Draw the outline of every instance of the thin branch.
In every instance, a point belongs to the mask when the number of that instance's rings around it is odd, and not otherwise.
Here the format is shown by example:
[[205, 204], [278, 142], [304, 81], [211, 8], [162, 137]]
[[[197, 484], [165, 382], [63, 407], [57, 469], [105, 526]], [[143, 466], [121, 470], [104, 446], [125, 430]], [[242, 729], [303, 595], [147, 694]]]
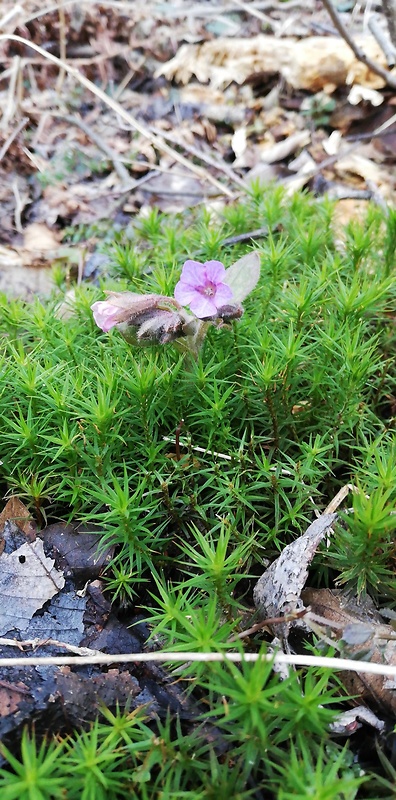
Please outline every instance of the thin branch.
[[277, 34], [280, 28], [280, 24], [275, 20], [266, 14], [246, 3], [241, 0], [234, 0], [236, 7], [247, 14], [250, 14], [264, 23], [267, 27], [271, 27], [273, 31]]
[[[238, 12], [240, 9], [237, 4], [231, 2], [230, 4], [219, 7], [215, 5], [196, 4], [190, 7], [184, 6], [181, 12], [180, 6], [170, 7], [167, 11], [167, 18], [180, 17], [182, 12], [183, 17], [197, 16], [205, 18], [207, 16], [220, 16], [227, 13]], [[75, 4], [75, 0], [62, 0], [61, 3], [50, 5], [36, 11], [23, 20], [25, 24], [59, 9], [60, 5], [65, 8]], [[130, 14], [131, 6], [131, 0], [128, 2], [123, 2], [119, 0], [100, 0], [100, 6], [112, 8], [120, 12], [124, 11]], [[281, 8], [282, 4], [277, 2], [277, 0], [262, 0], [262, 2], [253, 2], [248, 6], [249, 12], [253, 9], [271, 10]], [[288, 10], [292, 8], [313, 8], [312, 0], [288, 0]], [[99, 0], [84, 0], [81, 4], [83, 7], [98, 4]], [[160, 17], [161, 11], [156, 12], [155, 8], [149, 12], [156, 18]]]
[[[66, 60], [66, 43], [67, 39], [66, 34], [66, 23], [65, 12], [64, 7], [60, 3], [59, 10], [59, 50], [60, 58], [64, 63]], [[65, 76], [65, 72], [63, 68], [59, 71], [58, 78], [56, 84], [56, 90], [58, 94], [60, 94], [63, 84]]]
[[6, 104], [0, 126], [1, 129], [6, 129], [11, 119], [14, 115], [17, 104], [15, 99], [17, 91], [18, 77], [21, 66], [21, 57], [17, 55], [12, 58], [12, 65], [8, 87]]
[[171, 147], [158, 135], [153, 134], [145, 125], [141, 123], [121, 106], [117, 101], [112, 98], [76, 69], [34, 43], [14, 34], [0, 35], [0, 41], [13, 41], [18, 42], [32, 49], [45, 59], [53, 63], [72, 77], [121, 117], [127, 124], [147, 139], [160, 151], [170, 156], [174, 161], [178, 162], [195, 174], [202, 180], [212, 184], [218, 192], [230, 198], [234, 198], [234, 193], [226, 186], [222, 184], [205, 169], [192, 163], [186, 158]]
[[5, 13], [5, 14], [0, 20], [0, 30], [6, 27], [11, 21], [15, 17], [22, 14], [23, 10], [22, 6], [19, 4], [12, 9]]
[[384, 13], [386, 17], [389, 31], [392, 42], [396, 48], [396, 5], [395, 0], [382, 0], [382, 5]]
[[396, 50], [394, 46], [387, 36], [376, 17], [372, 15], [369, 18], [368, 23], [368, 27], [374, 37], [381, 48], [386, 58], [387, 64], [390, 69], [394, 67], [396, 63]]
[[381, 77], [389, 87], [396, 89], [396, 77], [392, 75], [389, 71], [383, 68], [366, 55], [363, 50], [359, 47], [349, 33], [337, 11], [330, 0], [322, 0], [323, 5], [329, 14], [332, 20], [334, 25], [342, 37], [351, 49], [357, 59], [363, 63], [373, 72]]
[[0, 658], [0, 667], [25, 666], [38, 666], [45, 665], [60, 666], [71, 665], [76, 666], [97, 664], [105, 665], [119, 663], [148, 663], [211, 662], [254, 663], [258, 661], [268, 663], [351, 671], [356, 673], [380, 675], [392, 678], [396, 678], [396, 665], [390, 665], [381, 663], [358, 661], [351, 659], [293, 654], [275, 653], [242, 653], [229, 652], [225, 653], [215, 652], [168, 652], [158, 651], [145, 653], [107, 654], [102, 653], [94, 656], [70, 657], [40, 657], [28, 656], [24, 658]]
[[22, 213], [24, 209], [26, 204], [25, 200], [21, 196], [19, 191], [18, 180], [19, 179], [15, 178], [12, 183], [12, 188], [15, 200], [15, 208], [14, 215], [15, 227], [18, 233], [23, 234], [22, 217]]
[[266, 627], [270, 627], [278, 624], [282, 624], [292, 622], [305, 616], [308, 612], [308, 608], [303, 608], [302, 610], [293, 612], [280, 616], [266, 619], [253, 625], [251, 627], [233, 635], [227, 640], [230, 643], [250, 636]]
[[79, 656], [90, 657], [99, 655], [100, 651], [85, 647], [80, 647], [55, 639], [50, 638], [42, 639], [37, 638], [33, 639], [22, 640], [0, 637], [0, 646], [15, 647], [23, 652], [25, 647], [31, 647], [35, 649], [39, 647], [48, 646], [53, 646], [65, 649]]
[[[229, 237], [222, 240], [222, 245], [226, 246], [249, 241], [259, 238], [264, 238], [268, 237], [269, 233], [269, 229], [266, 225], [264, 227], [257, 229], [241, 234]], [[272, 227], [272, 232], [280, 227], [275, 225], [273, 229]], [[246, 188], [246, 182], [245, 185]]]

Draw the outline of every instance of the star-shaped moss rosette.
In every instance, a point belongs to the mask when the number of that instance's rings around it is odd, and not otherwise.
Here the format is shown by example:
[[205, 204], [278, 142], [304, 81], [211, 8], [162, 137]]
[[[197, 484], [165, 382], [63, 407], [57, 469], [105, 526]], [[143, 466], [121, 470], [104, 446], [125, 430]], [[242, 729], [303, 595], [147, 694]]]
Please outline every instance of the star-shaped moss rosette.
[[260, 258], [258, 252], [252, 252], [240, 259], [227, 269], [218, 261], [210, 261], [202, 263], [192, 260], [185, 261], [180, 278], [176, 286], [173, 298], [155, 294], [142, 295], [130, 292], [107, 292], [107, 300], [95, 302], [91, 307], [96, 324], [106, 333], [116, 326], [128, 341], [138, 345], [166, 344], [172, 342], [181, 350], [197, 357], [208, 329], [212, 325], [219, 327], [232, 320], [241, 317], [243, 313], [241, 303], [256, 286], [260, 275]]

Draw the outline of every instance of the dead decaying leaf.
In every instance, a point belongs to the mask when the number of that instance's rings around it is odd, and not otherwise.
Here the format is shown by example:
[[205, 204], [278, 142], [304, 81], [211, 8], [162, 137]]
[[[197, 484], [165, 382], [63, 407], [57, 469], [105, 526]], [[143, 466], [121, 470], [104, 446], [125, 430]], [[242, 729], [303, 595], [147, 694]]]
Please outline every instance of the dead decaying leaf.
[[7, 502], [3, 510], [0, 514], [0, 535], [3, 533], [6, 521], [11, 521], [17, 524], [19, 529], [25, 533], [28, 539], [31, 541], [35, 538], [37, 527], [33, 521], [30, 513], [28, 509], [18, 497], [12, 496]]
[[68, 592], [64, 591], [52, 598], [45, 612], [32, 617], [24, 632], [24, 639], [36, 639], [41, 641], [50, 640], [56, 640], [66, 642], [70, 645], [79, 646], [84, 633], [84, 624], [83, 620], [87, 604], [87, 596], [80, 597], [74, 590]]
[[47, 251], [56, 251], [59, 245], [60, 235], [43, 223], [35, 222], [27, 226], [24, 230], [24, 249], [31, 251], [35, 251], [40, 254]]
[[[285, 548], [281, 554], [264, 573], [256, 584], [253, 594], [255, 604], [262, 619], [277, 617], [307, 608], [307, 613], [302, 620], [271, 626], [276, 635], [285, 640], [291, 625], [302, 625], [306, 628], [311, 625], [318, 636], [321, 632], [328, 642], [330, 630], [334, 630], [333, 641], [343, 657], [355, 659], [359, 658], [377, 663], [396, 665], [396, 637], [394, 629], [389, 625], [383, 624], [382, 618], [370, 600], [358, 602], [355, 598], [347, 596], [340, 591], [304, 589], [309, 567], [319, 544], [330, 531], [337, 518], [337, 513], [322, 515], [311, 524], [305, 533]], [[372, 705], [383, 713], [396, 713], [396, 681], [377, 675], [364, 675], [350, 671], [339, 674], [347, 692]], [[382, 730], [381, 720], [365, 720], [365, 713], [356, 713], [354, 719], [338, 720], [336, 732], [354, 732], [359, 726], [359, 718]]]
[[32, 254], [29, 256], [27, 251], [18, 253], [15, 249], [0, 245], [0, 291], [5, 293], [9, 297], [18, 296], [30, 300], [32, 296], [38, 294], [42, 296], [47, 295], [52, 291], [54, 285], [51, 276], [50, 271], [46, 268], [50, 265], [46, 260], [44, 268], [41, 260], [39, 267], [34, 261]]
[[22, 699], [29, 691], [27, 686], [23, 682], [11, 683], [3, 681], [0, 681], [0, 717], [6, 717], [16, 712]]
[[384, 731], [386, 726], [384, 721], [378, 718], [371, 710], [364, 706], [360, 705], [352, 708], [342, 713], [331, 723], [330, 728], [331, 732], [337, 735], [347, 736], [359, 729], [362, 725], [362, 723], [366, 723], [380, 732]]
[[298, 149], [307, 145], [310, 141], [311, 137], [309, 131], [303, 130], [305, 131], [298, 131], [295, 133], [269, 147], [263, 148], [261, 154], [261, 160], [267, 164], [272, 164], [280, 161], [286, 158]]
[[98, 551], [98, 533], [81, 526], [76, 527], [65, 523], [57, 523], [46, 527], [41, 533], [46, 547], [52, 550], [58, 567], [63, 569], [66, 574], [72, 574], [80, 580], [97, 577], [110, 560], [114, 549], [110, 547], [105, 550]]
[[[310, 525], [304, 535], [285, 547], [281, 554], [264, 573], [254, 587], [253, 598], [260, 615], [263, 619], [275, 617], [301, 610], [304, 606], [300, 596], [307, 578], [309, 566], [316, 552], [318, 545], [329, 532], [337, 518], [337, 514], [322, 514]], [[287, 626], [281, 626], [283, 637], [287, 631]]]
[[[302, 89], [318, 92], [322, 90], [333, 91], [336, 87], [356, 83], [376, 89], [384, 86], [384, 80], [370, 71], [362, 62], [358, 61], [345, 41], [338, 37], [311, 37], [297, 41], [291, 38], [278, 39], [268, 35], [260, 35], [255, 37], [240, 39], [221, 37], [199, 45], [183, 44], [174, 58], [161, 67], [156, 73], [185, 84], [194, 76], [202, 83], [210, 82], [216, 88], [227, 86], [234, 81], [240, 84], [256, 73], [279, 74], [295, 89]], [[380, 65], [386, 67], [385, 57], [379, 46], [371, 36], [356, 37], [356, 42], [369, 57]]]
[[27, 628], [33, 614], [39, 609], [64, 586], [65, 580], [62, 574], [54, 568], [54, 560], [46, 557], [44, 551], [43, 542], [39, 538], [35, 542], [24, 544], [12, 553], [3, 553], [0, 558], [0, 636], [15, 628], [22, 632]]
[[[394, 666], [396, 665], [396, 650], [395, 631], [391, 626], [384, 624], [382, 618], [371, 603], [361, 601], [359, 604], [355, 598], [347, 596], [340, 591], [307, 589], [301, 594], [304, 604], [309, 605], [311, 613], [319, 616], [328, 622], [328, 628], [335, 630], [335, 637], [342, 645], [342, 655], [347, 658], [362, 659]], [[396, 681], [379, 675], [364, 675], [350, 671], [339, 674], [347, 692], [356, 696], [386, 713], [396, 714]]]
[[118, 704], [122, 707], [131, 702], [131, 699], [140, 694], [141, 688], [136, 678], [127, 672], [121, 672], [117, 669], [111, 669], [104, 673], [94, 676], [87, 677], [74, 673], [67, 667], [63, 667], [57, 671], [56, 680], [56, 685], [66, 713], [79, 721], [92, 719], [101, 704], [111, 708]]
[[[142, 652], [150, 632], [140, 616], [133, 615], [127, 620], [119, 620], [104, 595], [101, 580], [88, 581], [84, 593], [76, 591], [72, 581], [93, 577], [106, 562], [107, 554], [97, 559], [96, 552], [98, 534], [74, 529], [72, 525], [55, 524], [40, 532], [45, 546], [56, 558], [57, 565], [62, 565], [68, 577], [67, 591], [63, 574], [54, 568], [54, 560], [45, 556], [41, 537], [32, 543], [26, 542], [26, 535], [6, 515], [26, 510], [15, 505], [2, 515], [6, 519], [3, 537], [6, 549], [0, 557], [0, 602], [4, 606], [3, 619], [0, 613], [0, 634], [10, 631], [15, 638], [0, 638], [0, 655], [7, 657], [30, 655], [32, 644], [36, 655], [56, 655], [91, 646], [105, 653]], [[89, 672], [56, 667], [0, 667], [0, 738], [13, 733], [19, 736], [23, 725], [34, 720], [37, 729], [58, 731], [60, 725], [81, 727], [96, 716], [101, 705], [133, 709], [145, 705], [148, 715], [166, 715], [170, 710], [194, 724], [198, 712], [193, 702], [184, 696], [183, 688], [171, 681], [166, 670], [154, 664], [136, 668], [131, 664], [129, 668], [104, 670], [94, 665]], [[205, 730], [208, 739], [218, 742], [217, 732], [208, 725]]]

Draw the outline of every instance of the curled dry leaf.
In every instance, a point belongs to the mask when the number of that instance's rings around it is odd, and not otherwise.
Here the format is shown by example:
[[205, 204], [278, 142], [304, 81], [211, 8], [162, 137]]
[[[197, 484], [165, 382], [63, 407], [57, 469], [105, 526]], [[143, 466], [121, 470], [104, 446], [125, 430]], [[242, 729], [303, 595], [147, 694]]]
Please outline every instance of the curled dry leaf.
[[[312, 523], [304, 534], [291, 544], [286, 546], [279, 557], [274, 561], [257, 582], [253, 592], [254, 602], [262, 618], [270, 618], [300, 610], [304, 607], [301, 597], [301, 593], [306, 581], [308, 573], [308, 568], [322, 539], [329, 533], [332, 526], [337, 518], [337, 514], [323, 514]], [[283, 630], [283, 636], [287, 631], [286, 626], [280, 626]]]
[[45, 251], [55, 251], [58, 249], [61, 236], [54, 230], [49, 228], [45, 223], [39, 222], [35, 222], [27, 226], [24, 230], [24, 234], [23, 245], [26, 250], [41, 253]]
[[336, 735], [345, 736], [352, 734], [362, 726], [363, 722], [381, 732], [385, 729], [385, 722], [377, 717], [372, 711], [364, 706], [359, 705], [339, 714], [335, 720], [330, 726], [331, 732]]
[[[28, 509], [18, 497], [13, 495], [9, 499], [0, 514], [0, 540], [5, 527], [5, 522], [10, 521], [16, 523], [18, 527], [31, 542], [35, 537], [35, 533], [37, 529], [37, 525], [33, 522], [31, 514]], [[2, 551], [0, 541], [0, 553]]]
[[9, 247], [0, 245], [0, 291], [5, 293], [9, 297], [21, 297], [27, 299], [31, 298], [35, 294], [42, 296], [49, 295], [52, 290], [54, 285], [50, 272], [47, 268], [49, 262], [44, 259], [37, 259], [35, 255], [30, 251], [22, 249], [18, 251]]
[[311, 139], [309, 131], [299, 131], [286, 137], [286, 138], [276, 143], [271, 146], [261, 150], [261, 160], [269, 165], [283, 160], [293, 154], [296, 150], [309, 144]]

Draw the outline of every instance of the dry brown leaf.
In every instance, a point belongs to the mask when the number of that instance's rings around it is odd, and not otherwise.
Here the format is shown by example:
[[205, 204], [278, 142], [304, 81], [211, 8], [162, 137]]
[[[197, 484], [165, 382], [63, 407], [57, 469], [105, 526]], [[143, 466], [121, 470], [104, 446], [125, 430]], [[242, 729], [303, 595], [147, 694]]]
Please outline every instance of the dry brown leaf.
[[[355, 598], [351, 598], [340, 592], [335, 592], [328, 589], [307, 589], [302, 594], [303, 602], [310, 607], [311, 612], [327, 620], [330, 628], [334, 626], [338, 640], [344, 639], [342, 655], [348, 658], [362, 658], [366, 661], [396, 666], [396, 647], [395, 636], [395, 630], [390, 626], [382, 623], [382, 618], [371, 603], [358, 603]], [[358, 673], [348, 671], [339, 675], [348, 693], [375, 705], [383, 711], [396, 713], [396, 681], [382, 676]]]
[[25, 250], [41, 252], [55, 250], [58, 248], [60, 240], [59, 234], [53, 230], [52, 230], [44, 223], [35, 222], [27, 226], [24, 231], [24, 237], [23, 246]]
[[101, 704], [112, 708], [118, 704], [122, 707], [134, 697], [141, 692], [141, 688], [136, 678], [128, 672], [121, 672], [117, 669], [110, 669], [105, 673], [89, 677], [72, 672], [67, 666], [59, 669], [56, 675], [57, 688], [62, 700], [62, 706], [67, 709], [67, 713], [78, 720], [91, 719]]
[[8, 684], [8, 686], [4, 680], [0, 684], [0, 717], [5, 717], [15, 713], [18, 709], [20, 703], [26, 695], [30, 693], [27, 686], [23, 682], [18, 682], [15, 684]]
[[[383, 79], [369, 70], [362, 62], [358, 61], [345, 41], [338, 37], [311, 37], [297, 41], [291, 38], [277, 39], [267, 34], [241, 39], [222, 37], [197, 45], [183, 44], [173, 59], [162, 66], [156, 73], [185, 84], [194, 76], [202, 83], [209, 83], [215, 88], [225, 87], [233, 82], [240, 84], [255, 74], [280, 74], [292, 87], [316, 92], [323, 90], [330, 92], [337, 87], [356, 83], [373, 88], [381, 88], [385, 85]], [[386, 67], [384, 55], [372, 36], [356, 37], [356, 42], [368, 56], [381, 66]]]
[[48, 260], [44, 260], [44, 267], [41, 259], [37, 259], [35, 255], [30, 251], [22, 251], [18, 252], [14, 249], [0, 245], [0, 291], [6, 293], [8, 297], [13, 297], [17, 296], [27, 299], [31, 298], [33, 294], [38, 294], [42, 296], [47, 295], [53, 290], [53, 282], [48, 267], [50, 263]]
[[361, 178], [365, 181], [370, 180], [378, 185], [389, 180], [389, 174], [372, 160], [358, 153], [354, 152], [344, 156], [341, 155], [334, 167], [335, 172], [341, 177], [355, 175]]
[[32, 522], [32, 518], [30, 512], [21, 500], [17, 496], [12, 496], [7, 502], [0, 514], [0, 533], [3, 532], [6, 521], [10, 521], [15, 522], [20, 530], [24, 532], [29, 539], [34, 538], [37, 528], [37, 526]]
[[262, 149], [261, 154], [261, 160], [268, 164], [276, 163], [283, 160], [292, 154], [298, 149], [304, 147], [310, 143], [311, 136], [308, 130], [298, 131], [295, 133], [269, 147]]

